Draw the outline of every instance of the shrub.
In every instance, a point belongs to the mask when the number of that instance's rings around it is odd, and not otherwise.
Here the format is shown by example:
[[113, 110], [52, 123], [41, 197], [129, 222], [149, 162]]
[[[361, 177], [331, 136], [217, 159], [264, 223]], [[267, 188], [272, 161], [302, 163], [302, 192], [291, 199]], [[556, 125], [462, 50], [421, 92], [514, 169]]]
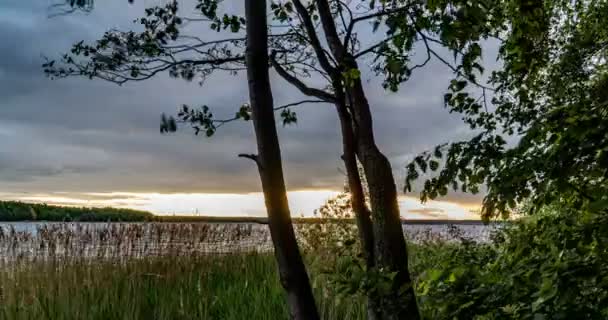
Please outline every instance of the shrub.
[[435, 257], [434, 266], [421, 262], [416, 268], [425, 271], [420, 274], [417, 285], [418, 295], [425, 315], [430, 319], [606, 319], [608, 314], [608, 216], [552, 206], [544, 209], [539, 215], [522, 219], [497, 234], [494, 244], [488, 245], [465, 244], [460, 246], [443, 247], [444, 252], [439, 259], [437, 253], [429, 255]]

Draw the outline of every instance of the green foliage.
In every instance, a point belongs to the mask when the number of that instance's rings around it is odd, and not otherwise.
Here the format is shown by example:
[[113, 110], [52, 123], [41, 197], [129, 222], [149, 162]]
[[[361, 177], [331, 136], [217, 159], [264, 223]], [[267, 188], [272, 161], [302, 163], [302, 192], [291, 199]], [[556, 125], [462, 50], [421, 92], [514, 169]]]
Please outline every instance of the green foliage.
[[350, 69], [342, 72], [342, 76], [344, 84], [348, 87], [352, 87], [354, 83], [354, 81], [361, 78], [361, 72], [357, 69]]
[[[502, 15], [500, 1], [488, 0], [484, 1], [436, 0], [434, 1], [399, 1], [408, 10], [403, 10], [402, 14], [389, 15], [386, 19], [379, 17], [374, 25], [374, 32], [383, 22], [386, 28], [386, 41], [376, 48], [375, 52], [379, 63], [373, 67], [377, 72], [385, 75], [384, 87], [393, 91], [397, 91], [401, 83], [408, 81], [414, 70], [424, 67], [431, 59], [435, 58], [452, 68], [454, 72], [474, 82], [478, 73], [482, 73], [484, 69], [481, 65], [480, 59], [482, 51], [479, 41], [498, 36], [502, 29]], [[411, 52], [418, 48], [428, 56], [421, 64], [410, 61]], [[455, 65], [450, 64], [447, 59], [439, 55], [437, 48], [446, 48], [453, 53]], [[377, 5], [372, 1], [371, 7]], [[385, 6], [385, 2], [378, 5]]]
[[0, 201], [0, 221], [105, 221], [119, 221], [123, 222], [140, 221], [150, 221], [154, 219], [154, 216], [148, 212], [129, 209], [107, 208], [86, 208], [54, 206], [43, 204], [39, 204], [8, 201]]
[[603, 319], [608, 318], [608, 227], [606, 214], [597, 214], [574, 212], [570, 209], [553, 206], [542, 209], [539, 215], [527, 218], [507, 227], [496, 235], [496, 242], [490, 245], [468, 244], [457, 246], [443, 246], [431, 255], [431, 259], [424, 258], [415, 262], [414, 269], [420, 272], [417, 283], [418, 296], [424, 312], [429, 319]]
[[[366, 263], [351, 203], [351, 195], [347, 190], [328, 200], [314, 213], [320, 222], [298, 225], [299, 242], [307, 256], [309, 263], [309, 268], [316, 276], [313, 280], [313, 287], [323, 287], [339, 301], [359, 300], [364, 302], [367, 297], [374, 297], [386, 305], [374, 306], [379, 309], [388, 310], [394, 306], [388, 305], [388, 301], [382, 298], [394, 294], [396, 272], [376, 267], [369, 268]], [[366, 202], [369, 202], [365, 176], [361, 173]], [[404, 292], [408, 287], [402, 287], [400, 293]], [[362, 173], [363, 168], [359, 165], [359, 169]]]
[[[503, 67], [491, 74], [490, 83], [494, 88], [489, 106], [487, 89], [468, 78], [460, 76], [452, 81], [445, 96], [446, 107], [452, 112], [459, 112], [471, 129], [477, 130], [477, 135], [472, 139], [439, 146], [443, 153], [435, 156], [428, 151], [419, 157], [424, 163], [433, 160], [444, 164], [438, 174], [425, 182], [421, 199], [434, 198], [449, 186], [464, 191], [474, 191], [485, 185], [488, 190], [482, 213], [485, 218], [507, 214], [528, 198], [532, 200], [531, 211], [556, 201], [582, 208], [602, 209], [608, 205], [608, 135], [608, 68], [606, 63], [608, 54], [608, 36], [606, 32], [608, 1], [542, 1], [510, 0], [503, 3], [501, 16], [505, 18], [499, 54]], [[407, 190], [411, 189], [411, 181], [419, 177], [418, 169], [424, 170], [417, 161], [408, 165]], [[478, 99], [473, 96], [476, 87], [484, 92]], [[518, 141], [515, 145], [506, 141]]]
[[[410, 245], [410, 269], [414, 278], [418, 302], [425, 319], [535, 319], [602, 319], [608, 317], [608, 215], [604, 212], [592, 213], [557, 204], [541, 208], [537, 215], [502, 225], [496, 232], [491, 243], [480, 243], [464, 238], [457, 242], [428, 241]], [[302, 242], [307, 250], [311, 270], [316, 275], [314, 284], [325, 287], [341, 300], [362, 299], [371, 293], [382, 296], [392, 284], [391, 273], [380, 270], [367, 270], [361, 254], [356, 227], [351, 218], [348, 193], [343, 193], [328, 201], [318, 212], [321, 217], [343, 217], [330, 224], [314, 224], [301, 228]]]

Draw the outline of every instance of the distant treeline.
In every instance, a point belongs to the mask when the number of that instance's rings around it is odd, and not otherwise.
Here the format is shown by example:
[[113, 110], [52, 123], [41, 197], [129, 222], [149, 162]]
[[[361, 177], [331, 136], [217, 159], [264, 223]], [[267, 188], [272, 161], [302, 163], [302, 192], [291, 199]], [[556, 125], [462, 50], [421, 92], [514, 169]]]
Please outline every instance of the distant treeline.
[[[72, 207], [13, 201], [0, 201], [0, 221], [71, 221], [94, 222], [156, 222], [179, 223], [252, 223], [267, 224], [269, 220], [265, 217], [237, 217], [166, 215], [155, 215], [146, 211], [106, 207], [107, 208]], [[481, 220], [401, 220], [405, 224], [459, 224], [482, 224]], [[356, 223], [353, 219], [310, 218], [294, 217], [293, 222], [299, 224], [339, 221]]]
[[101, 221], [124, 222], [153, 221], [155, 217], [149, 212], [128, 209], [112, 208], [97, 208], [75, 207], [58, 206], [43, 204], [28, 203], [13, 201], [0, 201], [0, 221]]

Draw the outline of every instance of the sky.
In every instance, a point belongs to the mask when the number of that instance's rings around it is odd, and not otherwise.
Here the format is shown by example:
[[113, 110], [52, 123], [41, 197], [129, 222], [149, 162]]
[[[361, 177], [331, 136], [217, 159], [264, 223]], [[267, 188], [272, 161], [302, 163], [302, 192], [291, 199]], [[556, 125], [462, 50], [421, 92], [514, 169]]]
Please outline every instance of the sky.
[[[174, 114], [180, 105], [209, 105], [217, 116], [231, 116], [248, 98], [245, 75], [214, 74], [203, 86], [162, 75], [148, 81], [119, 85], [83, 78], [51, 80], [44, 75], [41, 65], [45, 57], [56, 58], [69, 51], [70, 45], [81, 40], [94, 41], [110, 28], [129, 30], [137, 27], [132, 21], [144, 14], [144, 8], [159, 2], [148, 0], [129, 5], [126, 0], [97, 1], [93, 12], [51, 17], [50, 7], [54, 0], [2, 0], [0, 4], [0, 199], [73, 205], [126, 207], [149, 210], [158, 214], [181, 214], [263, 216], [265, 212], [257, 170], [251, 161], [236, 157], [240, 153], [255, 153], [256, 145], [250, 122], [234, 122], [223, 127], [211, 138], [196, 136], [186, 128], [170, 135], [159, 135], [160, 113]], [[402, 190], [406, 165], [415, 155], [440, 143], [464, 139], [471, 134], [458, 115], [450, 114], [443, 106], [443, 94], [452, 75], [449, 69], [435, 61], [416, 74], [395, 93], [384, 90], [375, 74], [363, 66], [362, 75], [374, 118], [374, 128], [379, 148], [390, 158], [398, 188]], [[342, 190], [345, 179], [340, 158], [341, 150], [338, 120], [332, 105], [313, 104], [297, 107], [298, 124], [279, 128], [284, 168], [292, 214], [308, 216], [322, 203]], [[452, 193], [438, 201], [420, 204], [415, 193], [399, 196], [404, 218], [474, 218], [470, 211], [479, 205], [481, 195]], [[302, 96], [271, 71], [272, 87], [276, 105], [302, 100]], [[213, 32], [202, 29], [200, 37], [214, 37]], [[185, 10], [192, 10], [193, 4], [186, 1], [180, 6]]]

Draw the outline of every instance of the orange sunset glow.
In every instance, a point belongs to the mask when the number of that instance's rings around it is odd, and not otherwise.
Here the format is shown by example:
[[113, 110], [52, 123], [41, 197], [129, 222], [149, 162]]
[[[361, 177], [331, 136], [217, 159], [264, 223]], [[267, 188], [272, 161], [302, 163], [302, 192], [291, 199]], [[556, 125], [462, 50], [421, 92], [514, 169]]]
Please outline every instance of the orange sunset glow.
[[[113, 192], [103, 193], [73, 193], [57, 192], [48, 194], [23, 194], [3, 195], [4, 198], [19, 201], [71, 206], [100, 207], [115, 207], [136, 209], [149, 211], [158, 215], [173, 215], [240, 216], [262, 217], [266, 215], [263, 198], [261, 193], [156, 193]], [[402, 217], [406, 219], [479, 219], [478, 215], [474, 213], [478, 206], [447, 201], [429, 201], [423, 205], [417, 198], [402, 196], [399, 199]], [[289, 199], [292, 215], [296, 217], [302, 216], [307, 217], [314, 216], [314, 211], [318, 208], [327, 200], [340, 192], [331, 190], [302, 190], [288, 192]]]

